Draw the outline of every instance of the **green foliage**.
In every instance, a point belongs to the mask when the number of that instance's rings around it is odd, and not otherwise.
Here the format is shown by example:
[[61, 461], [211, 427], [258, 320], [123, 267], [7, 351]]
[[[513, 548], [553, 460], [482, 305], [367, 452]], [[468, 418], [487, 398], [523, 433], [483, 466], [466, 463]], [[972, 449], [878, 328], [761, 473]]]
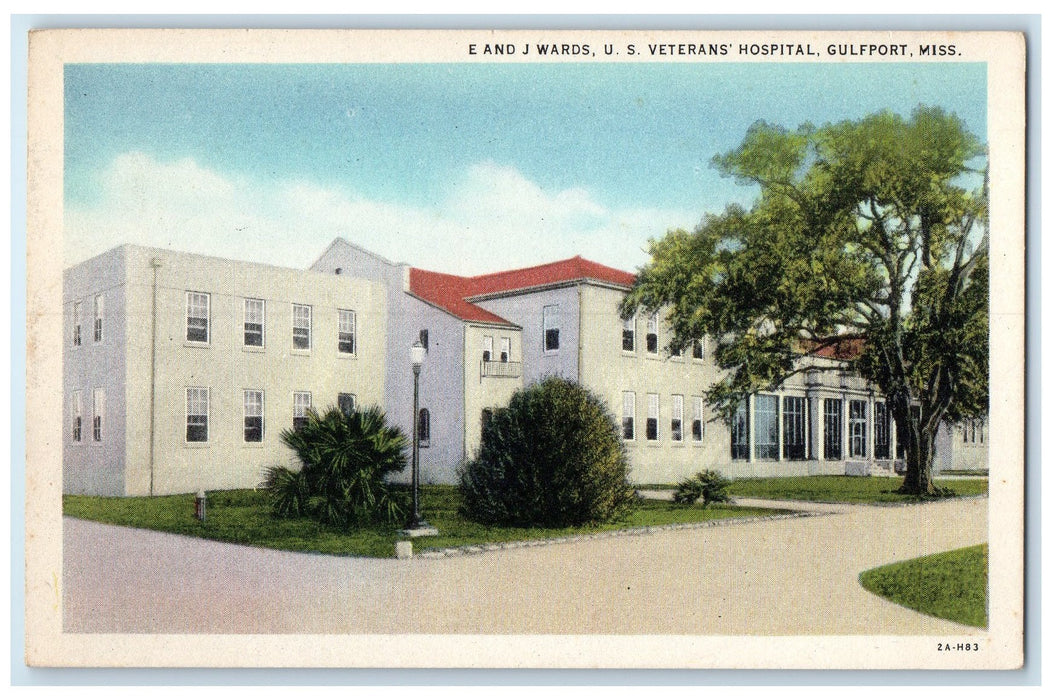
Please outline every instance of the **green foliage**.
[[378, 407], [346, 414], [332, 407], [322, 415], [312, 410], [308, 412], [306, 424], [296, 430], [284, 430], [281, 437], [284, 443], [296, 452], [302, 468], [297, 472], [281, 466], [267, 470], [263, 487], [270, 496], [274, 514], [280, 517], [310, 517], [329, 526], [349, 527], [376, 522], [396, 522], [404, 518], [406, 511], [404, 493], [390, 487], [386, 478], [405, 468], [407, 439], [397, 427], [387, 425], [385, 415]]
[[[838, 475], [736, 479], [729, 483], [728, 491], [735, 497], [839, 503], [915, 503], [926, 497], [898, 493], [898, 481], [885, 477], [839, 476]], [[959, 479], [951, 481], [934, 480], [933, 491], [947, 497], [986, 495], [988, 491], [988, 479]]]
[[860, 584], [867, 590], [900, 605], [934, 616], [977, 627], [987, 627], [988, 544], [971, 547], [897, 563], [864, 572], [859, 577]]
[[722, 173], [759, 188], [760, 196], [749, 209], [730, 204], [722, 214], [708, 216], [694, 232], [673, 231], [650, 245], [651, 262], [641, 269], [621, 308], [624, 315], [664, 308], [674, 335], [673, 348], [704, 337], [716, 340], [714, 359], [728, 374], [706, 394], [716, 413], [729, 421], [738, 403], [748, 394], [777, 386], [797, 372], [839, 370], [829, 362], [815, 361], [812, 353], [848, 337], [864, 341], [853, 370], [882, 389], [896, 423], [905, 428], [909, 491], [929, 492], [934, 435], [942, 423], [985, 413], [988, 393], [988, 225], [985, 148], [956, 117], [936, 108], [918, 107], [908, 119], [890, 112], [819, 127], [807, 124], [793, 131], [759, 122], [751, 126], [740, 147], [713, 160]]
[[617, 425], [600, 399], [576, 383], [555, 376], [516, 392], [507, 407], [495, 410], [490, 421], [483, 427], [481, 445], [475, 458], [461, 469], [460, 484], [465, 516], [487, 525], [540, 526], [560, 527], [610, 521], [625, 516], [634, 505], [634, 492], [627, 480], [627, 458]]
[[[63, 495], [63, 512], [65, 516], [124, 526], [282, 550], [373, 557], [394, 557], [395, 542], [402, 538], [398, 525], [374, 524], [351, 529], [327, 526], [309, 518], [274, 518], [272, 500], [266, 492], [249, 490], [209, 492], [208, 518], [204, 523], [194, 518], [194, 494], [147, 497], [103, 497]], [[708, 508], [686, 508], [664, 501], [643, 501], [623, 522], [595, 524], [573, 528], [499, 528], [483, 526], [460, 516], [461, 500], [457, 487], [423, 485], [420, 492], [423, 511], [441, 535], [415, 539], [416, 550], [582, 535], [615, 530], [767, 515], [784, 511], [726, 506]]]
[[673, 495], [673, 501], [678, 504], [685, 505], [691, 505], [697, 503], [700, 498], [705, 508], [713, 503], [729, 502], [730, 498], [727, 491], [730, 482], [722, 476], [720, 472], [713, 470], [704, 470], [678, 484]]

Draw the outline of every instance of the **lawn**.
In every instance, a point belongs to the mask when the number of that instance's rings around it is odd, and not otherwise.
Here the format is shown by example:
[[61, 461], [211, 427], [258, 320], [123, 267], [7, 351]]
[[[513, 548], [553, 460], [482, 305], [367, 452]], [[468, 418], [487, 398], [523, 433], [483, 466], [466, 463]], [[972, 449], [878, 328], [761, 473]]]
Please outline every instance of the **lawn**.
[[[731, 495], [746, 498], [754, 498], [824, 502], [861, 503], [909, 503], [919, 501], [917, 497], [903, 495], [896, 493], [902, 482], [902, 478], [838, 476], [808, 476], [802, 477], [739, 479], [731, 482], [727, 490]], [[986, 479], [966, 479], [944, 480], [935, 479], [935, 485], [952, 491], [958, 496], [986, 495], [988, 484]]]
[[859, 578], [861, 585], [867, 590], [900, 605], [937, 617], [976, 627], [987, 628], [988, 544], [975, 546], [897, 563], [863, 572]]
[[[209, 492], [206, 523], [194, 519], [194, 495], [188, 494], [171, 496], [110, 498], [64, 495], [64, 515], [113, 524], [169, 532], [210, 539], [285, 550], [356, 556], [394, 557], [394, 543], [400, 538], [396, 527], [372, 527], [346, 531], [324, 526], [307, 519], [277, 519], [270, 516], [264, 492], [249, 490]], [[624, 529], [774, 514], [782, 511], [720, 505], [683, 507], [662, 501], [645, 500], [633, 514], [621, 522], [578, 528], [507, 528], [485, 527], [466, 520], [458, 514], [459, 495], [455, 487], [426, 486], [421, 489], [421, 507], [423, 516], [439, 530], [440, 536], [416, 538], [413, 545], [417, 553], [430, 549], [534, 539], [554, 538]]]

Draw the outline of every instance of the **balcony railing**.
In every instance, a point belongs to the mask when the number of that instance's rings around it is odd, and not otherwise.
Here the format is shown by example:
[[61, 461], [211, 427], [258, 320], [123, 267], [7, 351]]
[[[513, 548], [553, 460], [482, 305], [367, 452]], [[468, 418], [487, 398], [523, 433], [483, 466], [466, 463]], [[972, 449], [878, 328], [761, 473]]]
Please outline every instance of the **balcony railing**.
[[482, 377], [498, 377], [517, 378], [522, 376], [522, 362], [510, 362], [488, 361], [482, 360], [480, 373]]

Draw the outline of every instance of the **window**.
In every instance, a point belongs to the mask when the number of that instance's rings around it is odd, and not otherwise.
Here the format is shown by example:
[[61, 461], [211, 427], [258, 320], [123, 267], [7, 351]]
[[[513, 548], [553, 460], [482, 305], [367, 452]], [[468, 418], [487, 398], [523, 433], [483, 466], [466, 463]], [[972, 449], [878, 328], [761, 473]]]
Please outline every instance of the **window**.
[[312, 398], [310, 392], [298, 391], [293, 393], [293, 430], [299, 430], [305, 427], [308, 422], [308, 415], [312, 405]]
[[704, 339], [698, 339], [693, 342], [692, 351], [692, 355], [694, 359], [700, 360], [704, 359]]
[[890, 415], [885, 402], [875, 402], [874, 407], [874, 459], [890, 459]]
[[418, 428], [418, 438], [420, 447], [430, 447], [430, 415], [429, 410], [425, 408], [419, 409]]
[[965, 444], [976, 445], [980, 445], [985, 443], [985, 420], [981, 419], [971, 419], [966, 421], [962, 425], [962, 439]]
[[635, 393], [625, 391], [623, 395], [622, 428], [623, 440], [634, 440], [635, 395]]
[[94, 342], [101, 342], [103, 338], [103, 296], [100, 294], [94, 297]]
[[93, 415], [93, 422], [92, 426], [94, 442], [101, 442], [103, 437], [103, 422], [105, 398], [105, 389], [97, 388], [92, 391]]
[[785, 458], [789, 460], [801, 460], [806, 458], [806, 401], [804, 397], [785, 396], [783, 400], [783, 453]]
[[656, 313], [648, 317], [647, 324], [646, 345], [646, 349], [649, 354], [657, 354], [658, 350], [658, 318]]
[[634, 316], [631, 318], [623, 320], [622, 341], [622, 347], [623, 351], [631, 352], [635, 352], [635, 332], [636, 320]]
[[511, 343], [511, 339], [507, 337], [501, 337], [501, 343], [500, 362], [509, 362], [510, 358]]
[[559, 349], [560, 341], [560, 330], [559, 307], [558, 305], [543, 306], [542, 313], [544, 352], [554, 352]]
[[746, 398], [739, 402], [732, 417], [731, 426], [731, 459], [746, 460], [750, 459], [749, 442], [749, 399]]
[[338, 352], [342, 354], [354, 354], [356, 349], [355, 343], [356, 321], [356, 316], [354, 311], [348, 310], [339, 310], [338, 315]]
[[428, 329], [421, 329], [419, 332], [419, 341], [427, 352], [429, 348], [429, 333]]
[[758, 394], [755, 398], [756, 405], [755, 410], [755, 454], [757, 459], [779, 460], [779, 403], [778, 396]]
[[72, 441], [79, 444], [82, 440], [82, 400], [80, 391], [72, 391], [72, 403], [71, 407], [72, 419]]
[[244, 390], [244, 441], [250, 443], [257, 443], [262, 442], [264, 433], [264, 392], [260, 390]]
[[248, 347], [264, 347], [265, 300], [257, 299], [244, 299], [244, 345]]
[[209, 343], [209, 329], [210, 295], [206, 293], [194, 292], [186, 292], [187, 311], [186, 340], [190, 342]]
[[839, 460], [843, 458], [843, 450], [842, 446], [843, 438], [843, 407], [841, 399], [834, 399], [826, 398], [824, 402], [824, 460]]
[[867, 437], [867, 402], [863, 400], [851, 400], [849, 406], [849, 453], [851, 457], [866, 457], [867, 451], [866, 445]]
[[345, 416], [348, 416], [356, 411], [356, 395], [352, 393], [339, 393], [337, 402], [338, 408]]
[[72, 338], [72, 342], [73, 346], [80, 346], [82, 343], [82, 334], [81, 330], [82, 316], [82, 303], [78, 301], [73, 303], [72, 320], [73, 333]]
[[699, 443], [703, 441], [704, 437], [704, 432], [703, 401], [702, 397], [692, 396], [693, 409], [692, 432], [692, 440]]
[[683, 395], [672, 395], [671, 439], [675, 442], [681, 442], [683, 439], [682, 425], [683, 421]]
[[485, 363], [491, 361], [493, 352], [493, 336], [484, 336], [482, 340], [482, 359]]
[[292, 333], [293, 349], [306, 350], [311, 350], [311, 306], [294, 304], [292, 318]]
[[659, 421], [659, 394], [648, 394], [648, 415], [646, 429], [646, 440], [655, 441], [659, 439], [658, 421]]
[[208, 442], [209, 388], [187, 387], [186, 392], [186, 442]]

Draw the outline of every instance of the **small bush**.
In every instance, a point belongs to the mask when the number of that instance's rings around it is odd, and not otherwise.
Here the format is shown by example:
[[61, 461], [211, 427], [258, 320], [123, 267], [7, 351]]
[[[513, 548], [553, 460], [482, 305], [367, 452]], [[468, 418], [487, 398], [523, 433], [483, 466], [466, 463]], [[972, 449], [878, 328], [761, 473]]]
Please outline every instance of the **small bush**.
[[282, 441], [296, 452], [301, 464], [299, 472], [280, 466], [268, 469], [262, 485], [269, 495], [274, 514], [280, 517], [311, 517], [325, 524], [343, 527], [382, 522], [395, 523], [407, 515], [404, 491], [392, 489], [385, 479], [406, 466], [405, 451], [409, 441], [398, 428], [387, 425], [384, 413], [377, 407], [346, 414], [336, 408], [330, 408], [322, 415], [309, 410], [306, 424], [297, 430], [282, 431]]
[[690, 505], [697, 503], [700, 498], [704, 508], [712, 503], [729, 502], [730, 498], [727, 491], [730, 482], [722, 476], [721, 472], [710, 470], [704, 470], [677, 485], [673, 498], [675, 504]]
[[634, 491], [628, 482], [627, 458], [618, 427], [600, 399], [576, 383], [560, 378], [550, 378], [515, 392], [507, 408], [496, 409], [483, 429], [481, 445], [475, 458], [461, 469], [460, 486], [463, 516], [486, 525], [565, 527], [613, 520], [625, 516], [635, 504]]

